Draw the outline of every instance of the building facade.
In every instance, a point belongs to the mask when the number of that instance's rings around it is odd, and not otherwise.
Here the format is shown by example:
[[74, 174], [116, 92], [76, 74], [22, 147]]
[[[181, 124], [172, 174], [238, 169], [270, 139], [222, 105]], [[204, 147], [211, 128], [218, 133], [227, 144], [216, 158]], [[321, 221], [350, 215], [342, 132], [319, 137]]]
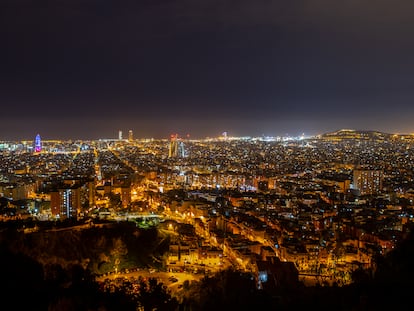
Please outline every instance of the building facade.
[[380, 193], [382, 189], [383, 174], [383, 170], [367, 169], [355, 169], [353, 172], [353, 188], [359, 191], [360, 195], [368, 195]]
[[61, 188], [51, 192], [51, 212], [52, 216], [61, 219], [77, 217], [78, 213], [81, 208], [81, 195], [80, 186], [76, 185], [77, 186], [73, 186], [65, 188]]
[[35, 138], [34, 145], [34, 152], [38, 153], [42, 151], [42, 143], [41, 138], [39, 134], [37, 134]]

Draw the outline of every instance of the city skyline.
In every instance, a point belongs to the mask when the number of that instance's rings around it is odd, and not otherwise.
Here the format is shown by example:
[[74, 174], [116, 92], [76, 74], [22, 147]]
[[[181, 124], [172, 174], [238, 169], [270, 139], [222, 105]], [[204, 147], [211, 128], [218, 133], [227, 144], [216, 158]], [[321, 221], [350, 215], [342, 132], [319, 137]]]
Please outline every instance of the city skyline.
[[369, 0], [340, 3], [324, 0], [291, 2], [281, 1], [246, 1], [228, 2], [205, 0], [195, 1], [124, 1], [121, 6], [114, 1], [61, 1], [43, 6], [28, 0], [16, 1], [4, 0], [2, 4], [0, 36], [4, 47], [0, 52], [2, 67], [0, 75], [0, 99], [3, 109], [0, 119], [0, 140], [30, 139], [39, 133], [47, 139], [93, 139], [116, 137], [118, 129], [133, 130], [135, 138], [167, 138], [174, 133], [195, 138], [216, 137], [225, 131], [234, 136], [279, 136], [316, 135], [345, 128], [408, 134], [414, 132], [412, 123], [414, 94], [412, 77], [414, 44], [410, 39], [414, 32], [414, 22], [410, 13], [414, 8], [414, 3], [406, 0], [387, 1], [377, 0], [373, 6]]
[[312, 135], [305, 133], [294, 135], [287, 134], [283, 135], [244, 135], [238, 136], [228, 132], [224, 131], [217, 135], [210, 135], [203, 137], [191, 137], [188, 133], [184, 135], [180, 133], [175, 133], [161, 137], [145, 136], [136, 137], [136, 136], [133, 130], [129, 129], [127, 138], [124, 136], [124, 132], [122, 130], [118, 130], [110, 135], [108, 136], [100, 136], [95, 138], [75, 137], [71, 137], [63, 138], [51, 136], [46, 133], [41, 134], [37, 133], [32, 137], [28, 137], [13, 139], [4, 139], [0, 138], [0, 142], [13, 142], [17, 143], [22, 142], [26, 144], [31, 142], [33, 144], [33, 148], [37, 145], [37, 149], [41, 148], [41, 142], [69, 141], [123, 141], [127, 142], [152, 140], [157, 141], [166, 141], [170, 142], [177, 141], [181, 142], [186, 141], [203, 141], [220, 140], [224, 141], [241, 140], [252, 140], [275, 141], [296, 141], [314, 139], [319, 139], [325, 137], [329, 139], [329, 137], [343, 137], [343, 139], [351, 139], [352, 136], [355, 139], [365, 139], [358, 136], [362, 135], [372, 135], [373, 140], [379, 134], [380, 136], [389, 137], [395, 135], [403, 137], [414, 136], [414, 133], [396, 133], [373, 130], [365, 130], [351, 129], [340, 129], [333, 131], [320, 133]]

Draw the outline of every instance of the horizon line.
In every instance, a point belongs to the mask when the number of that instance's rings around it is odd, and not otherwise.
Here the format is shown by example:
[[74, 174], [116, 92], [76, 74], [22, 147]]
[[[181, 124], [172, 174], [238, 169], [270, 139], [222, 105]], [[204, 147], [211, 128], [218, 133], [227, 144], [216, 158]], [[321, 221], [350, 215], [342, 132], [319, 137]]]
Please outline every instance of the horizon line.
[[[359, 129], [344, 128], [336, 130], [325, 132], [318, 134], [311, 134], [307, 135], [304, 133], [297, 135], [290, 135], [287, 133], [284, 135], [264, 135], [266, 134], [258, 135], [229, 135], [227, 131], [225, 131], [220, 135], [213, 136], [197, 137], [191, 138], [189, 134], [181, 136], [177, 134], [171, 134], [161, 138], [159, 137], [147, 137], [133, 138], [132, 141], [147, 140], [168, 140], [172, 135], [176, 135], [177, 138], [188, 140], [222, 139], [228, 139], [228, 140], [240, 138], [248, 138], [252, 139], [263, 138], [279, 138], [296, 137], [300, 137], [308, 139], [329, 134], [334, 134], [342, 131], [363, 132], [375, 132], [387, 135], [410, 136], [414, 135], [414, 133], [395, 133], [369, 129]], [[121, 141], [130, 141], [129, 137], [123, 138], [109, 137], [102, 137], [100, 138], [56, 138], [42, 139], [42, 141], [95, 141], [104, 140]], [[27, 139], [0, 139], [0, 142], [20, 142], [33, 141], [38, 134], [41, 138], [42, 137], [37, 131], [33, 138]]]

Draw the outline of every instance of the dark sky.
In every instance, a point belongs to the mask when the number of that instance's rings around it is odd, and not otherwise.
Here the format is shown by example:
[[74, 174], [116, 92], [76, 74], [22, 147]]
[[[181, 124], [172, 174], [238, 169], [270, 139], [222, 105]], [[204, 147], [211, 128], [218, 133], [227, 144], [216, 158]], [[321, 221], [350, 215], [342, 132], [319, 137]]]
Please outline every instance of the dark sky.
[[414, 1], [406, 0], [192, 0], [0, 0], [0, 140], [28, 139], [39, 133], [45, 139], [75, 139], [116, 138], [119, 129], [126, 134], [131, 128], [136, 138], [151, 137], [164, 139], [172, 133], [198, 138], [220, 135], [224, 131], [236, 136], [315, 134], [345, 128], [378, 130], [395, 133], [414, 133]]

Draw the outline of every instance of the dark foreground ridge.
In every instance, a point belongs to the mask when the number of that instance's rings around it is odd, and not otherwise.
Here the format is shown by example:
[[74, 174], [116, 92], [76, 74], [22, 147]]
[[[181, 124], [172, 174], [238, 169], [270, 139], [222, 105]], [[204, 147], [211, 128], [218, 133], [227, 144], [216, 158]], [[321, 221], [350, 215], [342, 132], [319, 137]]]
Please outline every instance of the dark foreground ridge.
[[[163, 250], [156, 229], [137, 229], [121, 223], [109, 229], [96, 229], [82, 230], [83, 233], [67, 231], [65, 235], [54, 232], [44, 233], [39, 241], [34, 234], [29, 238], [9, 228], [3, 228], [0, 241], [0, 260], [2, 271], [0, 290], [2, 305], [14, 310], [136, 310], [140, 308], [144, 310], [249, 310], [255, 309], [270, 310], [387, 310], [392, 309], [403, 310], [409, 302], [414, 274], [411, 264], [414, 260], [414, 235], [412, 230], [406, 239], [402, 241], [398, 247], [383, 258], [378, 258], [376, 271], [356, 271], [353, 276], [354, 280], [352, 284], [341, 287], [303, 286], [281, 286], [271, 291], [257, 289], [250, 274], [230, 269], [203, 277], [199, 282], [185, 283], [180, 296], [173, 296], [162, 283], [153, 278], [144, 279], [140, 278], [133, 282], [127, 280], [107, 287], [96, 281], [96, 272], [105, 267], [104, 259], [98, 266], [99, 257], [95, 256], [99, 247], [101, 252], [110, 254], [123, 243], [129, 250], [133, 244], [136, 251], [131, 253], [132, 258], [143, 266], [147, 264], [146, 260], [152, 256], [162, 256]], [[94, 240], [96, 247], [90, 246], [79, 250], [79, 238], [85, 239], [81, 243], [86, 246]], [[65, 248], [51, 247], [47, 250], [46, 245], [56, 245], [56, 237]], [[107, 242], [120, 239], [117, 245]], [[45, 258], [54, 258], [52, 263]], [[85, 258], [90, 258], [85, 265]], [[102, 241], [97, 241], [98, 235]], [[140, 233], [131, 235], [135, 231]]]

